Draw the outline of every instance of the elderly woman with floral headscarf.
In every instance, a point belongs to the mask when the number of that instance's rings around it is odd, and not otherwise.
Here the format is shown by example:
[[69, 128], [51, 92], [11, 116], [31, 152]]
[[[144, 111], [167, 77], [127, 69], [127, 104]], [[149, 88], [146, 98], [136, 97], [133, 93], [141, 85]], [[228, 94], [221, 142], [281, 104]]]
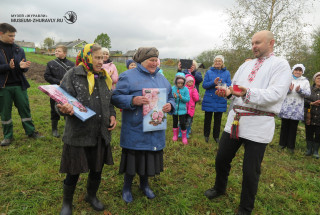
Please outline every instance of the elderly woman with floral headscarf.
[[119, 77], [118, 83], [113, 93], [112, 100], [113, 104], [117, 107], [123, 109], [122, 116], [122, 121], [120, 143], [122, 150], [121, 162], [119, 172], [124, 174], [124, 182], [122, 194], [123, 200], [128, 203], [133, 201], [131, 190], [132, 181], [136, 173], [140, 176], [140, 188], [145, 195], [150, 199], [156, 198], [149, 186], [148, 177], [158, 174], [163, 171], [163, 150], [165, 146], [165, 130], [160, 130], [147, 132], [143, 132], [143, 110], [142, 106], [149, 103], [148, 99], [142, 95], [142, 88], [166, 88], [167, 99], [167, 103], [162, 107], [162, 111], [166, 113], [170, 113], [174, 112], [175, 103], [171, 91], [171, 85], [163, 75], [159, 74], [159, 68], [157, 68], [157, 62], [159, 53], [157, 49], [153, 47], [140, 47], [134, 55], [133, 60], [137, 63], [137, 67], [122, 73]]
[[66, 115], [66, 124], [63, 139], [64, 144], [63, 149], [60, 170], [61, 173], [67, 173], [63, 188], [63, 203], [60, 215], [72, 214], [72, 202], [75, 189], [80, 173], [89, 172], [87, 184], [87, 194], [84, 199], [96, 210], [100, 211], [104, 210], [104, 206], [99, 200], [96, 195], [101, 179], [101, 174], [104, 164], [112, 165], [113, 161], [110, 144], [111, 136], [111, 131], [116, 127], [116, 114], [113, 105], [111, 104], [112, 86], [112, 80], [106, 71], [102, 69], [103, 57], [101, 47], [96, 44], [87, 44], [78, 55], [76, 64], [77, 66], [68, 71], [64, 77], [60, 86], [71, 95], [84, 105], [95, 111], [96, 115], [83, 122], [74, 115], [72, 104], [56, 105], [60, 113]]
[[304, 120], [304, 98], [310, 95], [310, 85], [308, 79], [302, 76], [304, 74], [305, 68], [303, 64], [295, 64], [292, 69], [292, 81], [290, 86], [286, 97], [282, 105], [281, 112], [280, 110], [279, 116], [282, 120], [279, 145], [282, 150], [287, 147], [290, 153], [293, 153], [295, 148], [296, 137], [298, 124], [300, 120]]

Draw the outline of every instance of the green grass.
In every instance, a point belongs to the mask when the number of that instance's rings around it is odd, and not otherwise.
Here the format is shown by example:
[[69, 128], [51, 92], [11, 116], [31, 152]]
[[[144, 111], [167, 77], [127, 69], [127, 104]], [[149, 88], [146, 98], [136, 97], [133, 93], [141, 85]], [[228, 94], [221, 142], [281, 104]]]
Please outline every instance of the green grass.
[[[32, 62], [44, 65], [47, 65], [48, 62], [56, 58], [53, 54], [53, 56], [44, 55], [40, 54], [29, 53], [26, 53], [26, 56], [27, 60]], [[67, 58], [70, 60], [74, 62], [75, 62], [75, 58]]]
[[[167, 141], [164, 153], [164, 172], [159, 176], [150, 179], [150, 184], [157, 197], [150, 201], [138, 190], [138, 180], [136, 176], [132, 188], [134, 200], [131, 204], [125, 204], [121, 197], [121, 193], [123, 182], [123, 175], [118, 174], [121, 151], [119, 144], [120, 138], [121, 114], [117, 109], [118, 119], [118, 126], [112, 135], [113, 154], [115, 163], [113, 166], [104, 166], [101, 186], [98, 192], [98, 196], [112, 214], [233, 214], [239, 203], [241, 189], [243, 148], [241, 148], [233, 161], [226, 195], [218, 199], [210, 201], [203, 194], [205, 190], [213, 186], [215, 175], [215, 158], [217, 150], [217, 145], [211, 138], [208, 144], [203, 139], [203, 128], [204, 114], [201, 110], [201, 105], [197, 105], [190, 142], [186, 147], [180, 142], [172, 142], [172, 116], [168, 117]], [[16, 109], [13, 110], [14, 132], [14, 141], [9, 147], [0, 147], [0, 214], [14, 215], [29, 214], [58, 214], [61, 208], [62, 200], [62, 182], [65, 176], [59, 173], [60, 160], [63, 144], [61, 140], [51, 136], [50, 111], [49, 98], [36, 88], [41, 84], [30, 81], [31, 87], [28, 91], [33, 120], [38, 131], [46, 136], [42, 139], [34, 140], [27, 138], [20, 122], [21, 121]], [[259, 188], [255, 204], [254, 214], [283, 214], [287, 215], [298, 214], [320, 214], [320, 160], [304, 156], [305, 146], [305, 136], [303, 124], [299, 124], [295, 154], [291, 155], [285, 151], [278, 151], [277, 146], [279, 140], [280, 120], [276, 118], [276, 134], [271, 144], [267, 148], [262, 166]], [[94, 211], [84, 200], [86, 189], [87, 174], [81, 174], [74, 197], [74, 214], [103, 214]], [[175, 69], [164, 68], [164, 73], [171, 83], [175, 74]], [[116, 64], [120, 72], [125, 70], [124, 64]], [[60, 120], [59, 125], [60, 134], [63, 130], [64, 121]], [[226, 121], [226, 114], [223, 114], [222, 128]], [[1, 133], [0, 138], [4, 138]]]

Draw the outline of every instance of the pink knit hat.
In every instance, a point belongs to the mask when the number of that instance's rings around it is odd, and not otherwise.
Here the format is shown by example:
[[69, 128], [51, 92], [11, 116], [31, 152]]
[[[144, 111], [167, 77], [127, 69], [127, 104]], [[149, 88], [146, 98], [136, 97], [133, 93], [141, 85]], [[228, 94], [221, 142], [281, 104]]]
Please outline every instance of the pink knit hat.
[[191, 81], [195, 82], [194, 81], [194, 78], [191, 76], [187, 76], [186, 78], [186, 82]]

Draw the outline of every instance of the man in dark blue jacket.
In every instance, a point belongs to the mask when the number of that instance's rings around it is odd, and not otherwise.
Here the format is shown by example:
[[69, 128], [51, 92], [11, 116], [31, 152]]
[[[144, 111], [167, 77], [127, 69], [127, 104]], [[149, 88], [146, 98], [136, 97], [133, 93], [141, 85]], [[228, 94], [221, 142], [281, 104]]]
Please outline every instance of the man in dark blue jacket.
[[2, 128], [3, 128], [4, 139], [1, 143], [1, 146], [9, 146], [13, 138], [13, 125], [11, 116], [12, 110], [13, 101], [18, 110], [24, 130], [29, 137], [36, 138], [40, 137], [36, 131], [31, 118], [27, 90], [30, 86], [24, 75], [30, 66], [31, 62], [25, 60], [25, 55], [24, 50], [15, 44], [14, 44], [16, 29], [8, 23], [1, 23], [0, 26], [0, 108]]

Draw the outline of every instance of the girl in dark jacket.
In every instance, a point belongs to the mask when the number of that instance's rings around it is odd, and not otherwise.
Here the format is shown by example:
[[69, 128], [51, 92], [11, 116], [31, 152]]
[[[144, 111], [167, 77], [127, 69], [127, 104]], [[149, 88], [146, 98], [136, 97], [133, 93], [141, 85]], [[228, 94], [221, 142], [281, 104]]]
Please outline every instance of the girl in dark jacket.
[[87, 194], [85, 199], [95, 210], [100, 211], [104, 210], [104, 206], [99, 200], [96, 195], [101, 179], [101, 174], [104, 164], [112, 165], [113, 161], [110, 144], [111, 136], [110, 131], [116, 127], [115, 112], [113, 106], [110, 101], [112, 93], [111, 89], [112, 85], [112, 81], [109, 75], [102, 67], [103, 59], [101, 48], [98, 44], [87, 44], [78, 55], [77, 62], [78, 66], [68, 71], [64, 77], [60, 86], [84, 105], [96, 112], [97, 114], [83, 122], [73, 115], [73, 108], [71, 104], [57, 105], [57, 107], [62, 114], [66, 115], [66, 124], [63, 139], [64, 144], [63, 149], [60, 170], [61, 173], [68, 173], [64, 181], [63, 190], [63, 204], [60, 215], [72, 214], [72, 202], [75, 189], [80, 173], [89, 172], [87, 187]]

